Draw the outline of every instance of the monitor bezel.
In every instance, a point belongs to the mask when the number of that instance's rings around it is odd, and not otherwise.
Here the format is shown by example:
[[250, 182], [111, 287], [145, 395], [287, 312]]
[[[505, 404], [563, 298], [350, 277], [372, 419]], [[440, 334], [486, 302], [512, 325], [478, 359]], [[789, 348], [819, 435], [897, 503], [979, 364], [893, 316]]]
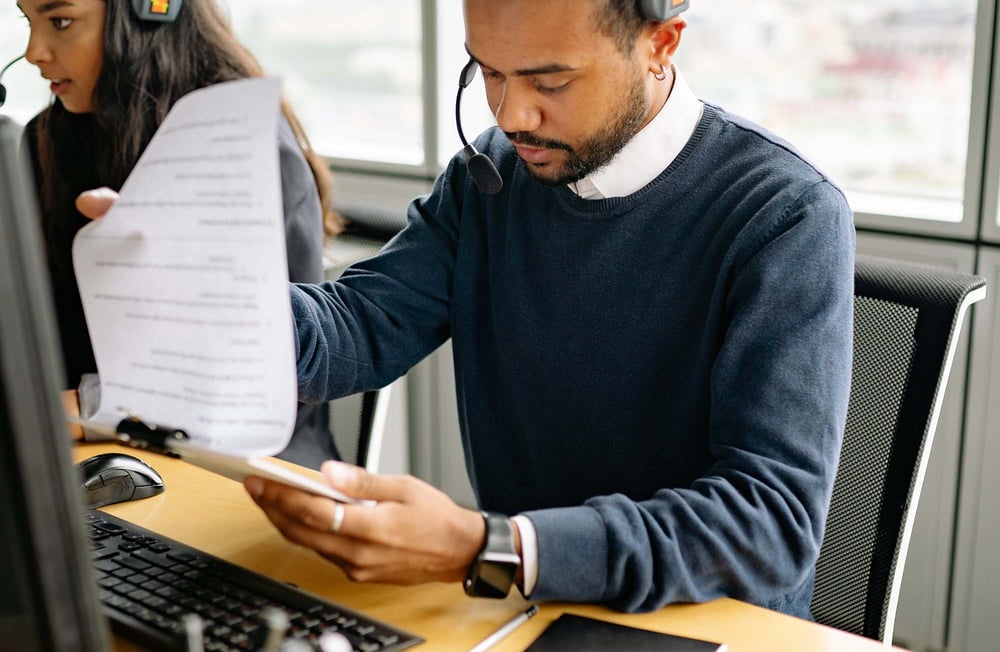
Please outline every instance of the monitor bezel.
[[30, 650], [29, 644], [57, 652], [95, 652], [109, 649], [108, 626], [100, 612], [82, 519], [83, 507], [70, 450], [70, 441], [58, 394], [63, 385], [52, 298], [30, 172], [21, 152], [19, 126], [0, 115], [0, 299], [0, 369], [5, 415], [0, 415], [10, 440], [2, 442], [7, 454], [0, 462], [0, 470], [6, 478], [0, 490], [6, 491], [18, 522], [3, 525], [21, 553], [20, 580], [0, 590], [10, 590], [16, 585], [28, 594], [20, 597], [24, 613], [0, 615], [0, 650], [13, 643], [18, 650]]

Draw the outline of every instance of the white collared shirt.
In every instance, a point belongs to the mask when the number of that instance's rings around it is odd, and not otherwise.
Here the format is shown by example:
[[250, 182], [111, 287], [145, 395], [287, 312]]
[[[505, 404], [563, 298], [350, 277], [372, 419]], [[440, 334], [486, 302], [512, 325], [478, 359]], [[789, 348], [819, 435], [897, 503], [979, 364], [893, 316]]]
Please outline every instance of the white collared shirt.
[[[589, 200], [628, 196], [647, 185], [672, 163], [690, 139], [700, 121], [704, 108], [677, 68], [673, 65], [674, 82], [669, 97], [657, 115], [631, 139], [610, 163], [577, 182], [569, 184], [569, 188], [581, 198]], [[529, 597], [537, 581], [538, 563], [537, 534], [529, 518], [517, 514], [513, 518], [520, 535], [524, 587], [523, 594]]]
[[658, 114], [629, 141], [610, 163], [577, 182], [569, 184], [569, 188], [583, 199], [600, 199], [627, 196], [637, 191], [655, 179], [679, 154], [694, 132], [702, 116], [703, 104], [696, 97], [676, 66], [673, 66], [674, 82], [669, 97]]

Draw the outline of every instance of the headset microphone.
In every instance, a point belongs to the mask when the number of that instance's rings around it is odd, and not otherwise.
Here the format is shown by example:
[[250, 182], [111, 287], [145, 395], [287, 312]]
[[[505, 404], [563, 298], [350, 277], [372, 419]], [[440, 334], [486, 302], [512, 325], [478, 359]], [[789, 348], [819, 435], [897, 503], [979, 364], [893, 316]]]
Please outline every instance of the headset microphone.
[[469, 62], [464, 67], [461, 72], [456, 100], [456, 123], [458, 134], [463, 145], [468, 171], [478, 189], [482, 192], [491, 195], [499, 192], [503, 186], [502, 178], [493, 163], [485, 154], [478, 152], [474, 145], [468, 143], [462, 129], [460, 109], [463, 90], [468, 87], [475, 75], [477, 65], [474, 59], [470, 58]]
[[4, 105], [7, 93], [6, 88], [2, 83], [3, 76], [10, 67], [20, 60], [24, 58], [24, 55], [21, 55], [16, 58], [4, 66], [0, 72], [0, 108]]

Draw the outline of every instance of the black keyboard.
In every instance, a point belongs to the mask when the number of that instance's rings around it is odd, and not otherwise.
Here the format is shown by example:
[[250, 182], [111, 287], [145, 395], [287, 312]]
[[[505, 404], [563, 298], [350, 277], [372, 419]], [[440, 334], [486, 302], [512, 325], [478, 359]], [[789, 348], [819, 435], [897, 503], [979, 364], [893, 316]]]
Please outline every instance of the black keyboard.
[[154, 650], [185, 650], [187, 640], [181, 620], [186, 614], [195, 613], [203, 620], [205, 652], [258, 650], [269, 633], [261, 614], [270, 607], [284, 610], [290, 623], [285, 636], [307, 642], [317, 651], [319, 635], [330, 630], [346, 636], [356, 651], [389, 652], [418, 645], [423, 639], [289, 585], [248, 570], [100, 511], [89, 510], [83, 515], [92, 546], [92, 564], [96, 574], [100, 601], [114, 631], [126, 639]]

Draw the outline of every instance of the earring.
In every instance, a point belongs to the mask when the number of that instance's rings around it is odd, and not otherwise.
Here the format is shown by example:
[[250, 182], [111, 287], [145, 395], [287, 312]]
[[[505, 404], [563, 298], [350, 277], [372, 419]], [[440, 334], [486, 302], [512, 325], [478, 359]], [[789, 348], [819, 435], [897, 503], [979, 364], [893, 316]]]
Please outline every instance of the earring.
[[666, 77], [666, 72], [663, 64], [660, 64], [660, 73], [653, 75], [656, 80], [660, 81], [664, 81]]

